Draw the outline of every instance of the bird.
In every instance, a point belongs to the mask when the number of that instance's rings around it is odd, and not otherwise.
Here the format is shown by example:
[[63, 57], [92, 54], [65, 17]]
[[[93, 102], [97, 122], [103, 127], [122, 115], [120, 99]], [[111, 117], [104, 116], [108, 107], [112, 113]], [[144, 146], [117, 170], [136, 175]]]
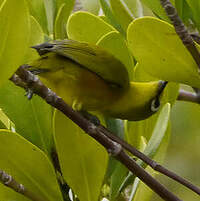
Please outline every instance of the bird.
[[123, 63], [112, 54], [103, 48], [97, 45], [84, 42], [80, 42], [73, 40], [66, 39], [47, 42], [33, 46], [32, 47], [38, 52], [39, 56], [36, 60], [29, 62], [26, 69], [38, 76], [44, 84], [52, 90], [76, 111], [96, 112], [104, 115], [108, 117], [132, 121], [144, 120], [157, 112], [160, 106], [160, 99], [167, 82], [163, 80], [147, 82], [138, 82], [130, 81], [128, 73]]

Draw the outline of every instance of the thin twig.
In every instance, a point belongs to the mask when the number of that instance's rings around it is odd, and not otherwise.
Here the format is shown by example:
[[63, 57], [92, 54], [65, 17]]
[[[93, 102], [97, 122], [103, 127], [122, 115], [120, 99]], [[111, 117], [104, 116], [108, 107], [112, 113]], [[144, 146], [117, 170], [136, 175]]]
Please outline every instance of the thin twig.
[[18, 193], [19, 193], [32, 200], [33, 201], [48, 201], [47, 199], [42, 197], [43, 196], [40, 196], [36, 193], [31, 192], [31, 191], [24, 187], [25, 186], [19, 183], [15, 180], [14, 179], [11, 175], [8, 174], [4, 171], [0, 170], [0, 182], [6, 186], [10, 188]]
[[165, 11], [167, 15], [170, 19], [174, 27], [177, 34], [186, 48], [187, 48], [200, 70], [200, 54], [197, 49], [191, 35], [189, 33], [186, 27], [183, 23], [179, 16], [178, 16], [177, 12], [175, 8], [171, 3], [170, 0], [160, 0], [161, 4], [165, 10]]
[[195, 103], [200, 104], [200, 95], [195, 93], [186, 91], [184, 90], [180, 90], [179, 93], [177, 100], [185, 101], [190, 102], [191, 102]]
[[[123, 151], [122, 146], [118, 143], [109, 138], [105, 133], [101, 126], [97, 126], [88, 120], [83, 117], [80, 113], [75, 111], [69, 106], [59, 97], [42, 83], [38, 78], [29, 72], [28, 73], [23, 66], [18, 69], [16, 73], [23, 82], [26, 83], [28, 88], [29, 88], [36, 94], [43, 98], [46, 102], [62, 112], [75, 123], [87, 133], [105, 147], [109, 153], [118, 160], [122, 162], [129, 170], [139, 178], [146, 184], [155, 192], [166, 201], [180, 201], [180, 199], [167, 189], [149, 174], [141, 167], [130, 157]], [[11, 78], [12, 82], [14, 80]]]
[[174, 180], [188, 188], [199, 195], [200, 195], [200, 188], [194, 185], [185, 179], [179, 176], [166, 168], [159, 164], [155, 161], [151, 159], [141, 152], [132, 146], [115, 135], [114, 135], [104, 127], [102, 125], [101, 127], [104, 132], [109, 138], [118, 143], [122, 145], [121, 146], [132, 154], [136, 157], [140, 159], [156, 171], [161, 173], [166, 176]]

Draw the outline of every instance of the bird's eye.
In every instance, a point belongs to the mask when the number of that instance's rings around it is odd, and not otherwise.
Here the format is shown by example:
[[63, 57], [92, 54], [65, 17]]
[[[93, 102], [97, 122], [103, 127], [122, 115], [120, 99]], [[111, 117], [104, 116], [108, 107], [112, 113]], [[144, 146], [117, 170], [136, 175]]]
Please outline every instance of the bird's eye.
[[156, 97], [156, 98], [152, 100], [151, 105], [151, 111], [154, 112], [158, 111], [158, 110], [160, 106], [160, 102], [158, 97]]

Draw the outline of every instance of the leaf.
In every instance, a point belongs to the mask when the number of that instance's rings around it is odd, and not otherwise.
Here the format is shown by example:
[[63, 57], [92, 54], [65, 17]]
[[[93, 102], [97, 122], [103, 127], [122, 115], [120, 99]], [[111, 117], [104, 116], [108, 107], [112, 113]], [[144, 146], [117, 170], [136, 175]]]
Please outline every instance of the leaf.
[[123, 29], [120, 24], [115, 17], [110, 4], [108, 0], [100, 0], [101, 6], [102, 9], [105, 15], [108, 22], [117, 30], [125, 36], [126, 36], [126, 30], [123, 30]]
[[169, 24], [156, 18], [150, 17], [144, 17], [133, 21], [129, 26], [127, 35], [128, 39], [128, 43], [133, 54], [138, 62], [140, 67], [142, 68], [151, 75], [160, 79], [175, 82], [179, 82], [184, 83], [190, 85], [194, 87], [200, 88], [200, 76], [198, 72], [198, 67], [192, 57], [179, 38], [175, 32], [174, 28]]
[[0, 108], [2, 108], [5, 113], [15, 125], [15, 128], [18, 133], [40, 148], [47, 153], [50, 153], [53, 145], [52, 128], [52, 108], [43, 100], [39, 97], [35, 96], [30, 101], [24, 96], [25, 92], [24, 90], [16, 86], [8, 80], [0, 90]]
[[32, 15], [31, 17], [30, 15], [30, 32], [35, 34], [31, 34], [29, 40], [29, 47], [27, 52], [26, 53], [25, 59], [24, 63], [26, 63], [34, 60], [38, 58], [39, 56], [37, 52], [32, 48], [30, 48], [31, 46], [42, 43], [44, 40], [44, 35], [42, 29], [39, 24]]
[[[162, 161], [161, 155], [164, 156], [166, 152], [163, 147], [167, 148], [167, 144], [169, 141], [169, 137], [168, 135], [170, 130], [168, 124], [169, 126], [170, 110], [170, 104], [169, 103], [165, 104], [160, 112], [148, 119], [143, 121], [137, 122], [131, 123], [133, 122], [129, 122], [126, 134], [129, 138], [129, 141], [131, 136], [133, 140], [135, 139], [135, 141], [130, 141], [132, 145], [138, 149], [141, 147], [141, 141], [144, 135], [148, 142], [147, 145], [144, 150], [139, 149], [146, 155], [151, 158], [157, 157], [157, 161]], [[128, 185], [132, 183], [135, 179], [135, 175], [131, 174], [129, 174], [124, 181], [123, 186], [122, 184], [121, 189], [123, 189]], [[139, 159], [137, 163], [145, 168], [146, 168], [147, 165]], [[135, 187], [136, 188], [138, 187], [138, 183]], [[160, 150], [162, 150], [162, 155], [160, 152]], [[159, 159], [158, 156], [159, 156], [161, 157]], [[133, 189], [134, 191], [137, 189]]]
[[[157, 151], [161, 144], [167, 130], [170, 116], [170, 104], [168, 103], [166, 103], [163, 107], [156, 122], [156, 124], [153, 131], [152, 135], [143, 153], [147, 156], [151, 158], [153, 158], [157, 152]], [[143, 163], [140, 159], [138, 162], [139, 165], [143, 164], [142, 166], [146, 167], [146, 165], [144, 165], [144, 161]]]
[[[6, 0], [0, 0], [0, 7], [1, 7], [2, 3]], [[0, 8], [0, 9], [1, 9], [2, 8]]]
[[200, 1], [194, 0], [186, 0], [186, 1], [190, 7], [192, 11], [193, 17], [197, 27], [198, 27], [199, 31], [200, 29], [200, 14], [199, 16], [200, 10]]
[[191, 19], [192, 19], [192, 12], [186, 0], [181, 0], [183, 1], [177, 0], [175, 0], [175, 3], [177, 11], [179, 16], [183, 21], [185, 23], [189, 22], [187, 21]]
[[3, 129], [1, 128], [6, 129], [10, 129], [11, 128], [11, 124], [12, 124], [10, 120], [7, 116], [2, 110], [1, 108], [0, 111], [0, 128]]
[[54, 29], [55, 39], [63, 39], [67, 38], [66, 25], [70, 14], [74, 6], [74, 1], [71, 0], [69, 3], [65, 3], [61, 5], [58, 11], [57, 16], [55, 21], [55, 25]]
[[126, 31], [128, 27], [128, 25], [132, 22], [134, 18], [129, 9], [123, 1], [124, 0], [110, 0], [111, 7], [114, 15], [115, 15], [115, 17], [120, 24], [121, 24], [122, 28]]
[[[108, 24], [99, 17], [96, 16], [87, 12], [79, 11], [81, 12], [76, 12], [70, 16], [68, 21], [67, 28], [67, 33], [70, 39], [76, 40], [81, 42], [96, 43], [101, 37], [107, 33], [115, 30], [112, 26]], [[87, 30], [85, 27], [86, 23], [87, 25]]]
[[78, 197], [80, 201], [97, 201], [99, 197], [101, 188], [104, 178], [107, 166], [108, 157], [107, 153], [104, 148], [93, 139], [87, 135], [76, 125], [68, 118], [58, 111], [56, 111], [55, 116], [54, 122], [55, 130], [55, 141], [57, 150], [62, 172], [65, 180], [69, 185]]
[[[15, 133], [10, 132], [6, 130], [0, 130], [0, 159], [1, 169], [5, 171], [9, 174], [13, 176], [14, 179], [25, 186], [28, 189], [33, 192], [37, 195], [43, 197], [44, 200], [53, 201], [62, 201], [62, 197], [53, 167], [51, 163], [47, 157], [43, 152], [19, 135]], [[3, 191], [1, 195], [6, 196], [6, 201], [21, 200], [18, 193], [11, 193], [5, 189], [0, 187], [0, 192]]]
[[7, 80], [11, 77], [11, 76], [16, 70], [22, 62], [24, 58], [28, 46], [29, 34], [30, 34], [29, 17], [28, 9], [25, 0], [17, 1], [19, 0], [7, 0], [2, 6], [0, 12], [0, 36], [1, 40], [0, 51], [0, 75], [1, 73], [0, 87]]
[[81, 3], [83, 7], [83, 9], [91, 13], [98, 15], [100, 7], [100, 5], [99, 0], [80, 0]]
[[[110, 188], [110, 199], [112, 200], [116, 200], [120, 192], [120, 188], [124, 180], [128, 173], [128, 169], [122, 164], [114, 158], [113, 157], [109, 157], [109, 159], [107, 171], [105, 179], [109, 181], [111, 183]], [[118, 119], [106, 118], [106, 125], [108, 130], [109, 130], [115, 134], [119, 137], [123, 139], [124, 139], [124, 123], [122, 120]]]
[[42, 28], [45, 34], [49, 34], [48, 29], [48, 24], [46, 14], [44, 3], [44, 1], [38, 0], [27, 0], [29, 7], [30, 13], [38, 22]]
[[140, 0], [123, 0], [124, 2], [127, 6], [133, 15], [133, 16], [138, 17], [142, 17], [143, 15], [143, 8], [141, 3]]
[[112, 54], [124, 64], [129, 74], [129, 77], [131, 77], [133, 69], [133, 65], [134, 65], [132, 56], [127, 46], [127, 44], [125, 40], [119, 32], [113, 31], [112, 31], [103, 36], [96, 44], [102, 47], [106, 50]]
[[111, 177], [110, 184], [110, 200], [112, 201], [116, 201], [118, 196], [119, 196], [120, 190], [120, 188], [122, 184], [128, 173], [128, 169], [123, 165], [125, 164], [120, 164], [122, 163], [118, 162], [116, 167]]
[[55, 0], [44, 0], [44, 5], [46, 13], [47, 21], [49, 35], [53, 34], [54, 26], [54, 22], [56, 7]]
[[[159, 161], [159, 164], [162, 164], [166, 155], [167, 150], [170, 138], [171, 128], [169, 123], [168, 126], [168, 127], [165, 133], [165, 135], [160, 145], [158, 150], [155, 155], [154, 158], [155, 161]], [[139, 186], [137, 186], [137, 190], [133, 196], [134, 196], [134, 199], [130, 199], [130, 200], [135, 201], [150, 201], [152, 197], [153, 193], [153, 191], [146, 185], [142, 182], [139, 182]], [[155, 177], [159, 174], [158, 173], [149, 167], [147, 167], [146, 170], [150, 174], [154, 177]], [[136, 180], [138, 179], [137, 177]]]
[[167, 16], [164, 10], [161, 5], [160, 0], [141, 0], [141, 3], [145, 4], [148, 8], [149, 8], [157, 15], [164, 20], [169, 22], [169, 18]]

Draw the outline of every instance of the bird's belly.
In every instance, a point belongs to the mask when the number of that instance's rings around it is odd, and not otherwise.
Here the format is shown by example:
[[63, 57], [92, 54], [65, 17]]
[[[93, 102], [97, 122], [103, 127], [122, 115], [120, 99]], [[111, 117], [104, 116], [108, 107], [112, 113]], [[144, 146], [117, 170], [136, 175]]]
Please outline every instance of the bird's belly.
[[101, 78], [94, 73], [84, 69], [79, 69], [78, 71], [68, 68], [70, 69], [60, 70], [55, 72], [45, 73], [42, 77], [42, 81], [50, 88], [55, 91], [57, 95], [63, 98], [65, 102], [71, 106], [76, 110], [99, 111], [103, 110], [103, 108], [107, 107], [117, 100], [121, 95], [120, 90], [112, 86], [107, 83]]

